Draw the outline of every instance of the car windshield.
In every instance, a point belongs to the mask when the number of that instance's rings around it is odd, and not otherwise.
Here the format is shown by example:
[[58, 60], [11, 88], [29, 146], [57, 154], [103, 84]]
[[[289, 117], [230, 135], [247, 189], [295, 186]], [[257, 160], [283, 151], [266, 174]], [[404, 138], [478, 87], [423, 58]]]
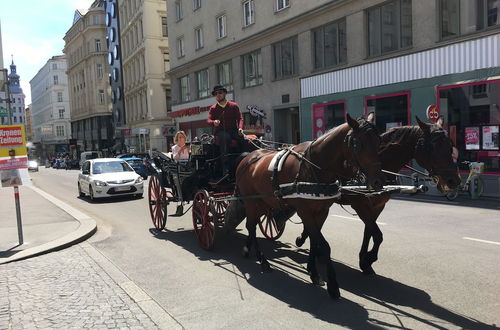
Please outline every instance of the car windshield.
[[92, 170], [92, 174], [112, 173], [115, 172], [125, 172], [134, 171], [125, 161], [121, 162], [111, 161], [113, 162], [97, 162], [93, 164]]

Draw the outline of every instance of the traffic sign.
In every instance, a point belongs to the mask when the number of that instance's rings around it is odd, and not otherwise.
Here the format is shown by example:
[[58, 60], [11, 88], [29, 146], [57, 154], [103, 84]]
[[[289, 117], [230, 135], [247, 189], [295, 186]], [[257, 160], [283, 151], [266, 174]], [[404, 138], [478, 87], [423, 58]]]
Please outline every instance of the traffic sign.
[[1, 107], [0, 108], [0, 117], [7, 117], [8, 115], [8, 109]]

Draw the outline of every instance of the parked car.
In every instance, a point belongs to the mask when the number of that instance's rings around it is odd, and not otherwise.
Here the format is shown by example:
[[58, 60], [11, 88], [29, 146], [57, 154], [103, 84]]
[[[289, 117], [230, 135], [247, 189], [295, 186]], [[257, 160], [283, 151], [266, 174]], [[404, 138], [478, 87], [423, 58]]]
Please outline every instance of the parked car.
[[142, 158], [134, 157], [123, 157], [125, 158], [120, 158], [126, 161], [135, 171], [138, 174], [145, 180], [147, 179], [149, 171], [147, 166], [144, 164], [144, 160]]
[[88, 160], [83, 163], [81, 172], [78, 177], [78, 188], [79, 196], [84, 197], [87, 193], [92, 200], [99, 198], [123, 195], [133, 195], [139, 197], [143, 196], [144, 187], [143, 178], [135, 172], [133, 168], [124, 160], [115, 158], [98, 158], [96, 159]]
[[38, 169], [39, 165], [38, 162], [35, 160], [29, 160], [28, 163], [28, 171], [34, 171], [38, 172], [39, 168]]
[[150, 162], [152, 161], [149, 154], [145, 153], [138, 152], [136, 153], [126, 153], [117, 155], [116, 158], [124, 159], [129, 158], [140, 158], [144, 167], [145, 168], [141, 171], [144, 171], [145, 175], [144, 179], [147, 179], [148, 176], [151, 175], [149, 168], [145, 163]]
[[84, 162], [91, 159], [102, 158], [102, 152], [100, 151], [85, 151], [80, 154], [80, 163], [79, 161], [80, 168]]

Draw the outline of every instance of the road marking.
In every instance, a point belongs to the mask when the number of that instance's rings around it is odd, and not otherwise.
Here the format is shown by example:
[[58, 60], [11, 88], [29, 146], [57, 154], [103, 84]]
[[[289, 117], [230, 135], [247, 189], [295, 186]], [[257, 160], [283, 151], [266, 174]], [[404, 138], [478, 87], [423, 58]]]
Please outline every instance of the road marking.
[[485, 243], [497, 245], [500, 245], [500, 242], [496, 242], [492, 241], [484, 240], [473, 238], [467, 237], [463, 237], [463, 239], [468, 240], [480, 242]]
[[[337, 217], [350, 220], [350, 221], [354, 221], [358, 222], [361, 221], [359, 218], [349, 217], [337, 215], [330, 215], [333, 217]], [[378, 225], [387, 225], [387, 223], [381, 222], [377, 222]]]

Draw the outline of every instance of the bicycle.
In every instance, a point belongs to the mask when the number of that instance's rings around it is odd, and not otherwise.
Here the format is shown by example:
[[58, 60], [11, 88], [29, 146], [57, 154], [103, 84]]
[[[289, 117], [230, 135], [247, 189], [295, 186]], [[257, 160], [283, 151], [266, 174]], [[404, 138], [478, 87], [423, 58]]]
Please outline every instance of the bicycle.
[[[484, 182], [480, 175], [484, 170], [484, 162], [476, 162], [464, 161], [461, 163], [469, 166], [469, 173], [467, 178], [465, 182], [459, 186], [456, 190], [446, 192], [445, 195], [446, 198], [451, 201], [457, 198], [459, 192], [467, 192], [471, 198], [475, 197], [479, 197], [483, 194], [484, 190]], [[473, 195], [472, 187], [474, 187], [470, 184], [474, 181], [474, 185], [476, 187], [477, 193]]]

